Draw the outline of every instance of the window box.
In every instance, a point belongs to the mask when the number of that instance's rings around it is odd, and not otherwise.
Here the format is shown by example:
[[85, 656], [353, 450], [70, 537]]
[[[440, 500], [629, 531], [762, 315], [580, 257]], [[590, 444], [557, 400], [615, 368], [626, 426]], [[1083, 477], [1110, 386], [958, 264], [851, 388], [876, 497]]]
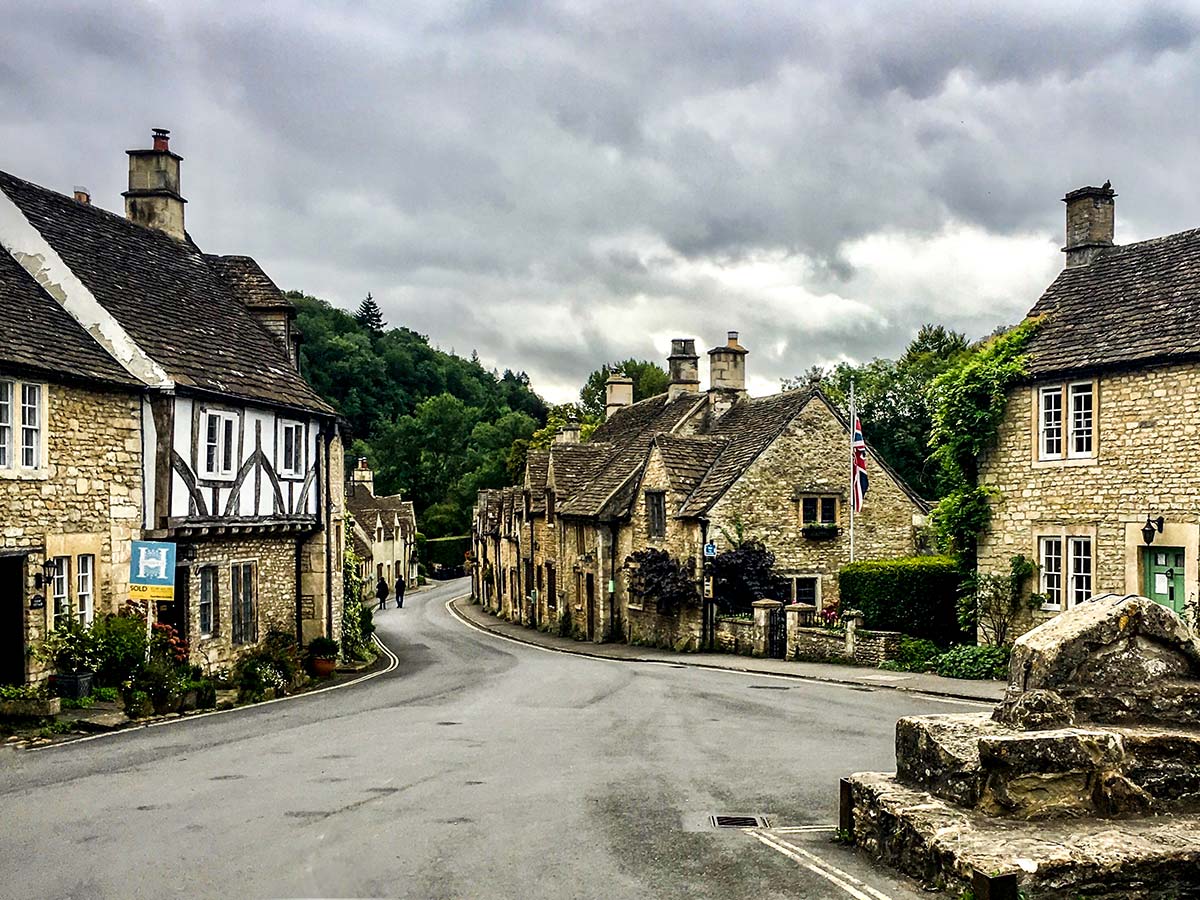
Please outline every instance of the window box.
[[840, 527], [835, 524], [827, 523], [814, 523], [803, 526], [802, 530], [802, 534], [805, 539], [816, 541], [826, 541], [835, 539], [839, 535], [841, 531]]

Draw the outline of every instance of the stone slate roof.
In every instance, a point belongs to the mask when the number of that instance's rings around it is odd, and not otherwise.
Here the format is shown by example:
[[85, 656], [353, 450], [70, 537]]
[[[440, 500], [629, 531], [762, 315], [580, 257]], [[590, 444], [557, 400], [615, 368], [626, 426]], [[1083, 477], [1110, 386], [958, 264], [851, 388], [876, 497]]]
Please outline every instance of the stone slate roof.
[[734, 483], [757, 458], [782, 432], [787, 425], [817, 393], [813, 390], [796, 390], [737, 403], [714, 423], [708, 434], [713, 437], [726, 439], [725, 445], [691, 495], [678, 511], [680, 516], [695, 517], [703, 515]]
[[352, 481], [346, 484], [345, 494], [346, 504], [356, 519], [362, 524], [374, 529], [377, 519], [381, 522], [386, 538], [391, 539], [395, 530], [395, 521], [399, 519], [399, 528], [402, 534], [415, 534], [415, 512], [411, 501], [403, 501], [400, 494], [377, 496], [362, 483]]
[[1028, 345], [1030, 376], [1039, 377], [1082, 370], [1200, 358], [1200, 228], [1102, 251], [1088, 264], [1063, 270], [1034, 306], [1029, 315], [1044, 318]]
[[222, 256], [205, 254], [205, 259], [223, 278], [231, 293], [243, 302], [249, 309], [266, 310], [276, 309], [294, 316], [295, 308], [282, 292], [252, 257], [237, 255]]
[[312, 390], [289, 360], [287, 351], [252, 316], [249, 309], [227, 280], [230, 268], [248, 269], [237, 264], [214, 263], [189, 240], [180, 242], [157, 230], [141, 227], [122, 217], [0, 172], [0, 187], [104, 307], [157, 364], [180, 386], [326, 415], [335, 411]]
[[707, 403], [706, 395], [694, 393], [686, 394], [671, 401], [665, 392], [616, 410], [591, 435], [591, 443], [608, 443], [622, 447], [634, 442], [639, 442], [646, 447], [656, 434], [670, 431], [696, 407]]
[[97, 381], [120, 386], [140, 387], [144, 386], [114, 360], [103, 347], [6, 252], [0, 250], [0, 349], [0, 366], [7, 365], [49, 375]]
[[561, 513], [570, 516], [595, 516], [605, 514], [615, 514], [620, 512], [620, 502], [614, 503], [624, 496], [620, 489], [628, 483], [637, 479], [645, 463], [648, 451], [639, 442], [628, 446], [615, 448], [606, 454], [596, 472], [562, 508]]
[[611, 444], [593, 442], [579, 444], [559, 443], [552, 445], [550, 453], [550, 470], [552, 474], [553, 485], [558, 503], [565, 504], [593, 478], [609, 458], [614, 448]]
[[691, 495], [697, 488], [728, 443], [727, 438], [701, 437], [685, 437], [663, 433], [654, 439], [660, 452], [672, 486], [677, 491], [685, 495]]
[[534, 449], [528, 452], [527, 459], [525, 487], [531, 491], [531, 513], [536, 514], [545, 513], [545, 490], [549, 472], [550, 450]]
[[488, 489], [480, 492], [479, 509], [479, 514], [481, 525], [481, 532], [485, 534], [496, 534], [499, 528], [501, 505], [501, 491], [493, 489]]

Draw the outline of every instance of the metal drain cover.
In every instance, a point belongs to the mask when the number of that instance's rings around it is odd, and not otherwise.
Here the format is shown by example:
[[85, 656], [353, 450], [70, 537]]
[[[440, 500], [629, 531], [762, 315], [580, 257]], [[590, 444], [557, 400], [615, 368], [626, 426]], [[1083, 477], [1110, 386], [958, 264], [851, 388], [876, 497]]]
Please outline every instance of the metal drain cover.
[[769, 827], [769, 822], [766, 816], [754, 815], [714, 815], [710, 818], [713, 828], [761, 828]]
[[791, 686], [777, 685], [754, 684], [746, 686], [751, 689], [767, 690], [786, 691], [791, 689]]

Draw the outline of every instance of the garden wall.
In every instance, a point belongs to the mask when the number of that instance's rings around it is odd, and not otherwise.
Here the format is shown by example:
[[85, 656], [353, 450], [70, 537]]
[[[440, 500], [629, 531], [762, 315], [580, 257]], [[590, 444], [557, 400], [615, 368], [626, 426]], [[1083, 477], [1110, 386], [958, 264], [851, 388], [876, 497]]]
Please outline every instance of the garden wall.
[[716, 649], [721, 652], [748, 655], [752, 655], [754, 648], [753, 636], [754, 628], [752, 619], [718, 617], [716, 624], [715, 633]]
[[875, 667], [898, 656], [902, 634], [898, 632], [870, 631], [858, 629], [853, 634], [852, 648], [846, 631], [815, 627], [801, 627], [789, 630], [787, 658], [815, 661], [850, 662], [859, 665]]

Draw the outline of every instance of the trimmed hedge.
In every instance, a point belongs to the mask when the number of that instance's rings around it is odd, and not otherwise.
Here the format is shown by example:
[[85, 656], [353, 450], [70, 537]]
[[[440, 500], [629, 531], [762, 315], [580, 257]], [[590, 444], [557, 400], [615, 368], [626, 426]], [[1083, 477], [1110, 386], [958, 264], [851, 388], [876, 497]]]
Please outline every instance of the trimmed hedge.
[[911, 636], [930, 640], [944, 647], [956, 642], [973, 641], [973, 636], [962, 632], [957, 620], [956, 601], [963, 575], [951, 557], [929, 556], [852, 563], [842, 568], [838, 576], [841, 610], [857, 609], [863, 611], [865, 627], [876, 630], [898, 631]]
[[428, 564], [434, 564], [449, 568], [461, 568], [464, 564], [465, 556], [471, 549], [471, 535], [465, 535], [426, 539], [422, 553], [422, 561]]

